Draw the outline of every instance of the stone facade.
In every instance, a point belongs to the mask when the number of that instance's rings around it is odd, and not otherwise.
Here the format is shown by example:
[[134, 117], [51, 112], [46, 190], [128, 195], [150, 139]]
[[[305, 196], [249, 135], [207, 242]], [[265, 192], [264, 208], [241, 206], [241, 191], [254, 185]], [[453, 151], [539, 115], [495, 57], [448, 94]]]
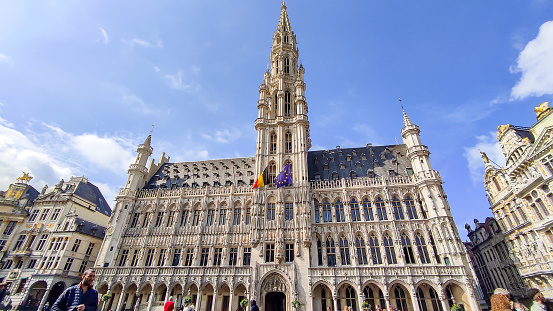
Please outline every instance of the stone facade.
[[553, 193], [551, 189], [551, 182], [553, 178], [553, 140], [550, 136], [553, 132], [553, 116], [547, 102], [535, 108], [537, 120], [530, 128], [510, 125], [510, 124], [498, 126], [497, 137], [506, 159], [506, 164], [505, 168], [499, 168], [490, 161], [485, 153], [482, 154], [485, 163], [484, 184], [493, 214], [505, 236], [508, 249], [508, 254], [515, 263], [521, 275], [527, 286], [536, 287], [542, 290], [546, 297], [553, 297], [553, 237], [552, 233], [553, 225]]
[[45, 186], [42, 191], [27, 208], [12, 242], [4, 246], [3, 267], [0, 271], [0, 278], [7, 283], [12, 283], [10, 289], [12, 304], [30, 310], [42, 310], [46, 303], [52, 304], [65, 288], [79, 282], [85, 269], [93, 266], [100, 248], [107, 226], [111, 210], [98, 188], [83, 177], [72, 177], [68, 182], [62, 181], [52, 187]]
[[[127, 184], [120, 190], [108, 230], [97, 263], [97, 283], [101, 293], [110, 293], [111, 299], [105, 302], [106, 310], [160, 310], [170, 295], [181, 305], [183, 296], [189, 295], [197, 311], [241, 310], [239, 303], [243, 298], [255, 299], [262, 310], [292, 310], [292, 301], [299, 300], [301, 310], [342, 310], [346, 305], [360, 311], [363, 300], [374, 306], [396, 305], [400, 310], [448, 310], [453, 303], [463, 304], [466, 310], [478, 310], [473, 284], [473, 276], [464, 246], [454, 224], [439, 173], [431, 168], [428, 148], [421, 143], [418, 128], [404, 113], [402, 135], [404, 144], [310, 151], [311, 145], [304, 77], [305, 69], [299, 62], [299, 50], [283, 3], [277, 28], [273, 36], [270, 63], [259, 88], [258, 114], [255, 124], [257, 134], [255, 157], [191, 162], [171, 163], [164, 153], [157, 164], [153, 159], [147, 164], [153, 150], [150, 136], [137, 149], [137, 160], [129, 166]], [[292, 184], [278, 188], [271, 181], [288, 164], [290, 168]], [[269, 184], [252, 190], [252, 186], [263, 171]]]
[[526, 289], [514, 262], [509, 254], [510, 252], [506, 244], [504, 235], [496, 220], [491, 217], [487, 217], [484, 223], [480, 223], [477, 219], [474, 220], [475, 226], [473, 230], [469, 224], [465, 225], [470, 241], [467, 246], [473, 254], [473, 265], [488, 306], [491, 306], [490, 299], [496, 288], [506, 288], [511, 294], [511, 299], [524, 300], [526, 297]]

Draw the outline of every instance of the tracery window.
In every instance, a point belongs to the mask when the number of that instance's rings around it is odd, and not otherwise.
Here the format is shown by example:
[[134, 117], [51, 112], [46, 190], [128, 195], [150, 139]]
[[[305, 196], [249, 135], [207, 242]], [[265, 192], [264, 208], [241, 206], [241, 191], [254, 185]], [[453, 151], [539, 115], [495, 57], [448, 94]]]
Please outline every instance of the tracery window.
[[225, 225], [226, 223], [226, 219], [227, 209], [225, 207], [221, 207], [220, 211], [219, 220], [219, 225]]
[[292, 133], [289, 131], [288, 130], [285, 134], [285, 153], [292, 153]]
[[233, 225], [238, 225], [240, 224], [241, 212], [241, 208], [239, 207], [235, 207], [234, 212], [233, 221]]
[[[284, 72], [285, 74], [289, 74], [290, 72], [290, 59], [288, 58], [284, 58]], [[287, 41], [287, 37], [285, 37], [286, 42]]]
[[403, 220], [404, 218], [403, 209], [402, 209], [400, 201], [397, 197], [398, 196], [393, 196], [392, 201], [392, 205], [395, 219], [398, 220]]
[[431, 244], [435, 257], [437, 263], [439, 264], [441, 263], [441, 259], [440, 259], [436, 245], [433, 238], [432, 233], [429, 233], [430, 244]]
[[372, 221], [374, 220], [374, 216], [371, 203], [368, 198], [366, 198], [363, 200], [363, 204], [364, 216], [366, 221]]
[[422, 310], [423, 311], [428, 311], [428, 307], [427, 307], [424, 293], [422, 289], [422, 288], [419, 287], [417, 291], [417, 295], [418, 303]]
[[373, 264], [382, 264], [382, 261], [380, 249], [378, 239], [375, 233], [372, 233], [369, 237], [369, 243], [371, 254]]
[[342, 235], [339, 242], [340, 252], [342, 265], [351, 265], [349, 249], [349, 244], [347, 238], [346, 239], [345, 235]]
[[320, 218], [318, 202], [317, 200], [314, 200], [314, 211], [315, 223], [319, 223], [320, 222]]
[[326, 246], [327, 260], [328, 266], [336, 266], [336, 256], [335, 243], [332, 237], [330, 236], [328, 236], [326, 240]]
[[328, 222], [332, 222], [331, 206], [329, 202], [325, 199], [323, 202], [322, 206], [323, 212], [323, 219], [325, 223]]
[[291, 93], [288, 91], [286, 91], [284, 95], [284, 116], [288, 117], [292, 116], [292, 110], [291, 97]]
[[399, 311], [408, 311], [407, 300], [407, 298], [405, 292], [402, 287], [398, 286], [396, 286], [394, 290], [394, 292], [396, 300], [396, 306]]
[[415, 205], [414, 200], [410, 197], [412, 196], [407, 195], [406, 197], [405, 195], [405, 201], [404, 201], [409, 219], [418, 219], [418, 215], [417, 214]]
[[363, 238], [359, 232], [356, 237], [356, 242], [357, 256], [359, 265], [365, 265], [368, 263], [367, 258], [365, 243], [364, 239]]
[[276, 165], [274, 162], [272, 162], [269, 164], [268, 177], [268, 183], [269, 185], [274, 183], [274, 180], [277, 174], [277, 170]]
[[421, 232], [417, 232], [415, 236], [415, 240], [419, 254], [420, 258], [422, 264], [425, 264], [430, 263], [429, 255], [428, 252], [423, 235], [422, 236]]
[[351, 286], [349, 286], [345, 289], [346, 303], [347, 306], [352, 308], [353, 311], [357, 311], [356, 294], [356, 293], [353, 287]]
[[429, 293], [431, 301], [433, 308], [434, 311], [443, 311], [442, 303], [441, 302], [437, 294], [433, 288], [429, 288]]
[[410, 239], [409, 238], [405, 232], [404, 231], [401, 235], [401, 241], [404, 255], [406, 264], [414, 264], [415, 260], [413, 251]]
[[275, 203], [268, 203], [267, 206], [267, 220], [272, 221], [270, 220], [275, 220]]
[[350, 205], [352, 221], [359, 221], [361, 220], [360, 217], [359, 205], [355, 198], [352, 198]]
[[388, 233], [385, 233], [383, 238], [383, 242], [386, 254], [388, 264], [397, 264], [397, 262], [393, 241], [391, 237]]
[[277, 136], [276, 132], [272, 132], [270, 135], [270, 148], [269, 153], [272, 154], [276, 154], [277, 150]]
[[337, 199], [335, 203], [336, 221], [339, 222], [344, 222], [345, 220], [344, 208], [342, 203], [340, 199]]
[[208, 209], [208, 211], [206, 221], [206, 226], [209, 226], [213, 225], [214, 213], [214, 209]]
[[285, 220], [293, 220], [294, 211], [293, 207], [293, 203], [285, 203]]
[[322, 245], [321, 241], [319, 237], [317, 237], [317, 251], [318, 265], [321, 266], [323, 265], [323, 254]]
[[375, 202], [375, 204], [379, 219], [380, 220], [387, 220], [387, 215], [384, 201], [383, 201], [382, 197], [378, 196]]

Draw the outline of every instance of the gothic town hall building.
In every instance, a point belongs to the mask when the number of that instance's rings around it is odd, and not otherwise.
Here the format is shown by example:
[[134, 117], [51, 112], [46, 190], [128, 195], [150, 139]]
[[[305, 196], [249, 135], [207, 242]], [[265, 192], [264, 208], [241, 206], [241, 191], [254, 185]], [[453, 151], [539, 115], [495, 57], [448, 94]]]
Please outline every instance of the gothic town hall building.
[[[129, 166], [127, 183], [121, 188], [97, 262], [97, 280], [99, 293], [106, 294], [103, 310], [162, 310], [163, 303], [172, 295], [178, 308], [189, 295], [197, 311], [242, 310], [240, 303], [244, 298], [255, 299], [263, 311], [293, 311], [292, 301], [298, 300], [300, 310], [342, 310], [346, 305], [360, 311], [365, 300], [374, 308], [392, 305], [403, 311], [412, 310], [447, 311], [454, 304], [462, 305], [466, 310], [478, 311], [472, 270], [452, 217], [439, 173], [431, 167], [428, 148], [420, 141], [419, 129], [404, 112], [401, 133], [404, 144], [311, 151], [307, 101], [305, 96], [304, 67], [298, 63], [299, 53], [284, 2], [277, 28], [273, 36], [269, 67], [259, 88], [258, 113], [254, 126], [257, 132], [256, 153], [253, 157], [173, 163], [163, 153], [159, 162], [149, 159], [152, 153], [151, 136], [138, 146], [136, 162]], [[291, 167], [292, 185], [277, 188], [271, 181], [287, 163]], [[266, 167], [270, 184], [252, 190], [252, 185]]]

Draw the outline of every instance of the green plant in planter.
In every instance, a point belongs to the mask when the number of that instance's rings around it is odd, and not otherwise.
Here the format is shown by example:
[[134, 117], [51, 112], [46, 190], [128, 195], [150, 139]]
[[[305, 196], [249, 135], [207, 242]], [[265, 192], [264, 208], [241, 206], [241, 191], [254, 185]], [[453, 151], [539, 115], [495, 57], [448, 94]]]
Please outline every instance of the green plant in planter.
[[363, 301], [362, 306], [363, 309], [366, 310], [371, 310], [371, 306], [367, 301]]
[[292, 304], [291, 302], [293, 308], [297, 309], [300, 305], [300, 301], [297, 299], [296, 298], [293, 302], [292, 300]]
[[240, 306], [241, 304], [242, 308], [246, 309], [249, 303], [249, 300], [246, 298], [242, 299], [240, 302]]
[[460, 305], [456, 304], [454, 304], [451, 308], [450, 310], [453, 311], [463, 311], [463, 309]]
[[108, 300], [113, 296], [108, 292], [109, 293], [104, 294], [101, 299], [103, 300], [101, 301], [105, 301], [104, 302]]

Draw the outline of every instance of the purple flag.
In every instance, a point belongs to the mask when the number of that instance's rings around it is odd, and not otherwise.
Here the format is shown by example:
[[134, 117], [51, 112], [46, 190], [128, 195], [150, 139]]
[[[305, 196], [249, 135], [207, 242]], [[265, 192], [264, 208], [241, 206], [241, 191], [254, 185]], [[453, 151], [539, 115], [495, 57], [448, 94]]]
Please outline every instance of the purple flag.
[[287, 164], [281, 172], [275, 177], [274, 181], [278, 188], [289, 185], [292, 183], [291, 177], [289, 164]]

